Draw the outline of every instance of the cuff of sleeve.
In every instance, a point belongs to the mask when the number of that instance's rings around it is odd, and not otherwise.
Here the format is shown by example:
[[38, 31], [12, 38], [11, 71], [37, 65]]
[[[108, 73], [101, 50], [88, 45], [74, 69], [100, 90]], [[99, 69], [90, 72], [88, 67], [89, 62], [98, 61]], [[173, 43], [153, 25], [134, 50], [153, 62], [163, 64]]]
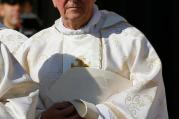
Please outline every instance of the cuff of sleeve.
[[98, 119], [99, 115], [99, 114], [98, 110], [94, 104], [90, 103], [80, 99], [81, 100], [74, 100], [70, 101], [74, 106], [80, 116], [80, 117], [88, 119]]

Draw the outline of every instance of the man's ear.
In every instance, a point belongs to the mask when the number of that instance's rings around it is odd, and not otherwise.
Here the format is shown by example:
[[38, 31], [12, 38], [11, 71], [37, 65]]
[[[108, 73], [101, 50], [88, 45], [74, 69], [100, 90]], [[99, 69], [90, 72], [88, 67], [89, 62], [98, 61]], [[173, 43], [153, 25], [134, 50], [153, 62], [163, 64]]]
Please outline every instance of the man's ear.
[[56, 2], [56, 0], [52, 0], [53, 4], [55, 8], [57, 7]]

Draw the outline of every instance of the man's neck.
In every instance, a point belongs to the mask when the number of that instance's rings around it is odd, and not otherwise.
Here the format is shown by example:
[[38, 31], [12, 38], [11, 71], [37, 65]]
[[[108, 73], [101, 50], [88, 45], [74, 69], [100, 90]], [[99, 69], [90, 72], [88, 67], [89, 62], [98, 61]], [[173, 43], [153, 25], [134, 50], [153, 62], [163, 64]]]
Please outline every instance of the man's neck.
[[79, 19], [77, 20], [73, 20], [62, 18], [63, 25], [67, 28], [75, 30], [79, 29], [83, 27], [87, 24], [88, 24], [88, 23], [90, 20], [92, 16], [92, 12], [91, 15], [87, 16], [89, 17]]
[[81, 23], [69, 21], [64, 20], [63, 23], [64, 27], [75, 30], [79, 29], [84, 26], [85, 23]]
[[11, 29], [15, 29], [16, 28], [15, 25], [14, 25], [10, 23], [5, 20], [3, 20], [3, 24], [7, 27]]

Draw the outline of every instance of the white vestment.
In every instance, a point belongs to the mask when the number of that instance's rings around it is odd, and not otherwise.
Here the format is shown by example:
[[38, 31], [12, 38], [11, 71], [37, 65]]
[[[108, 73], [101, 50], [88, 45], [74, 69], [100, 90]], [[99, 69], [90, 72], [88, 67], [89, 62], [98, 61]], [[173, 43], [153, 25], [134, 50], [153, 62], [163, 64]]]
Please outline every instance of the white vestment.
[[24, 35], [20, 33], [17, 31], [10, 29], [3, 27], [5, 28], [0, 28], [0, 41], [7, 46], [10, 51], [10, 52], [14, 54], [21, 45], [27, 40], [29, 39]]
[[[46, 80], [50, 84], [59, 79], [62, 74], [72, 67], [87, 67], [110, 71], [122, 76], [131, 81], [133, 85], [128, 89], [110, 96], [105, 102], [96, 105], [92, 104], [96, 109], [99, 115], [98, 119], [117, 119], [121, 118], [128, 119], [168, 119], [167, 107], [166, 103], [165, 92], [162, 76], [162, 66], [159, 58], [156, 52], [147, 39], [139, 30], [127, 23], [125, 19], [115, 13], [106, 11], [100, 11], [96, 8], [94, 11], [94, 15], [87, 25], [78, 30], [72, 30], [64, 27], [61, 19], [57, 20], [53, 26], [41, 31], [29, 39], [19, 50], [16, 55], [17, 58], [24, 68], [30, 75], [33, 80], [37, 82], [42, 82]], [[51, 87], [47, 86], [45, 90], [40, 93], [39, 102], [36, 112], [39, 114], [47, 108], [46, 103], [48, 98], [46, 92]]]
[[33, 112], [35, 109], [37, 101], [38, 88], [36, 83], [28, 76], [20, 65], [10, 52], [8, 50], [5, 45], [0, 42], [0, 119], [30, 119], [34, 118], [34, 112]]

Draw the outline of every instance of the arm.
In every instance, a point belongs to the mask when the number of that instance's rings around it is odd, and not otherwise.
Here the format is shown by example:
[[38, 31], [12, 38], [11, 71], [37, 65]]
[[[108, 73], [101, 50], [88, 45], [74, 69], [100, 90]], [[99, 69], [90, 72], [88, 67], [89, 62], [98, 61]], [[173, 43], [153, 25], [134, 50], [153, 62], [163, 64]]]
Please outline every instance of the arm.
[[[134, 38], [136, 40], [132, 40], [132, 49], [129, 54], [130, 54], [128, 59], [127, 62], [130, 73], [128, 77], [130, 77], [130, 80], [133, 81], [133, 86], [130, 88], [122, 92], [118, 93], [115, 94], [110, 97], [103, 103], [95, 105], [92, 107], [96, 106], [97, 111], [94, 112], [99, 114], [99, 119], [137, 119], [153, 119], [157, 118], [164, 119], [168, 119], [165, 96], [165, 90], [163, 82], [162, 73], [162, 68], [160, 60], [157, 54], [154, 49], [142, 33], [141, 35], [141, 33], [136, 36], [128, 37], [128, 39]], [[129, 51], [128, 49], [124, 49], [125, 51]], [[114, 56], [112, 57], [116, 57], [118, 56]]]
[[31, 93], [32, 92], [36, 90], [37, 86], [24, 71], [19, 64], [8, 50], [4, 44], [0, 43], [0, 111], [0, 118], [2, 118], [7, 119], [5, 118], [12, 119], [18, 119], [19, 117], [19, 115], [22, 119], [26, 119], [27, 115], [31, 113], [32, 115], [33, 113], [29, 111], [34, 108], [36, 102], [36, 98], [37, 92]]

